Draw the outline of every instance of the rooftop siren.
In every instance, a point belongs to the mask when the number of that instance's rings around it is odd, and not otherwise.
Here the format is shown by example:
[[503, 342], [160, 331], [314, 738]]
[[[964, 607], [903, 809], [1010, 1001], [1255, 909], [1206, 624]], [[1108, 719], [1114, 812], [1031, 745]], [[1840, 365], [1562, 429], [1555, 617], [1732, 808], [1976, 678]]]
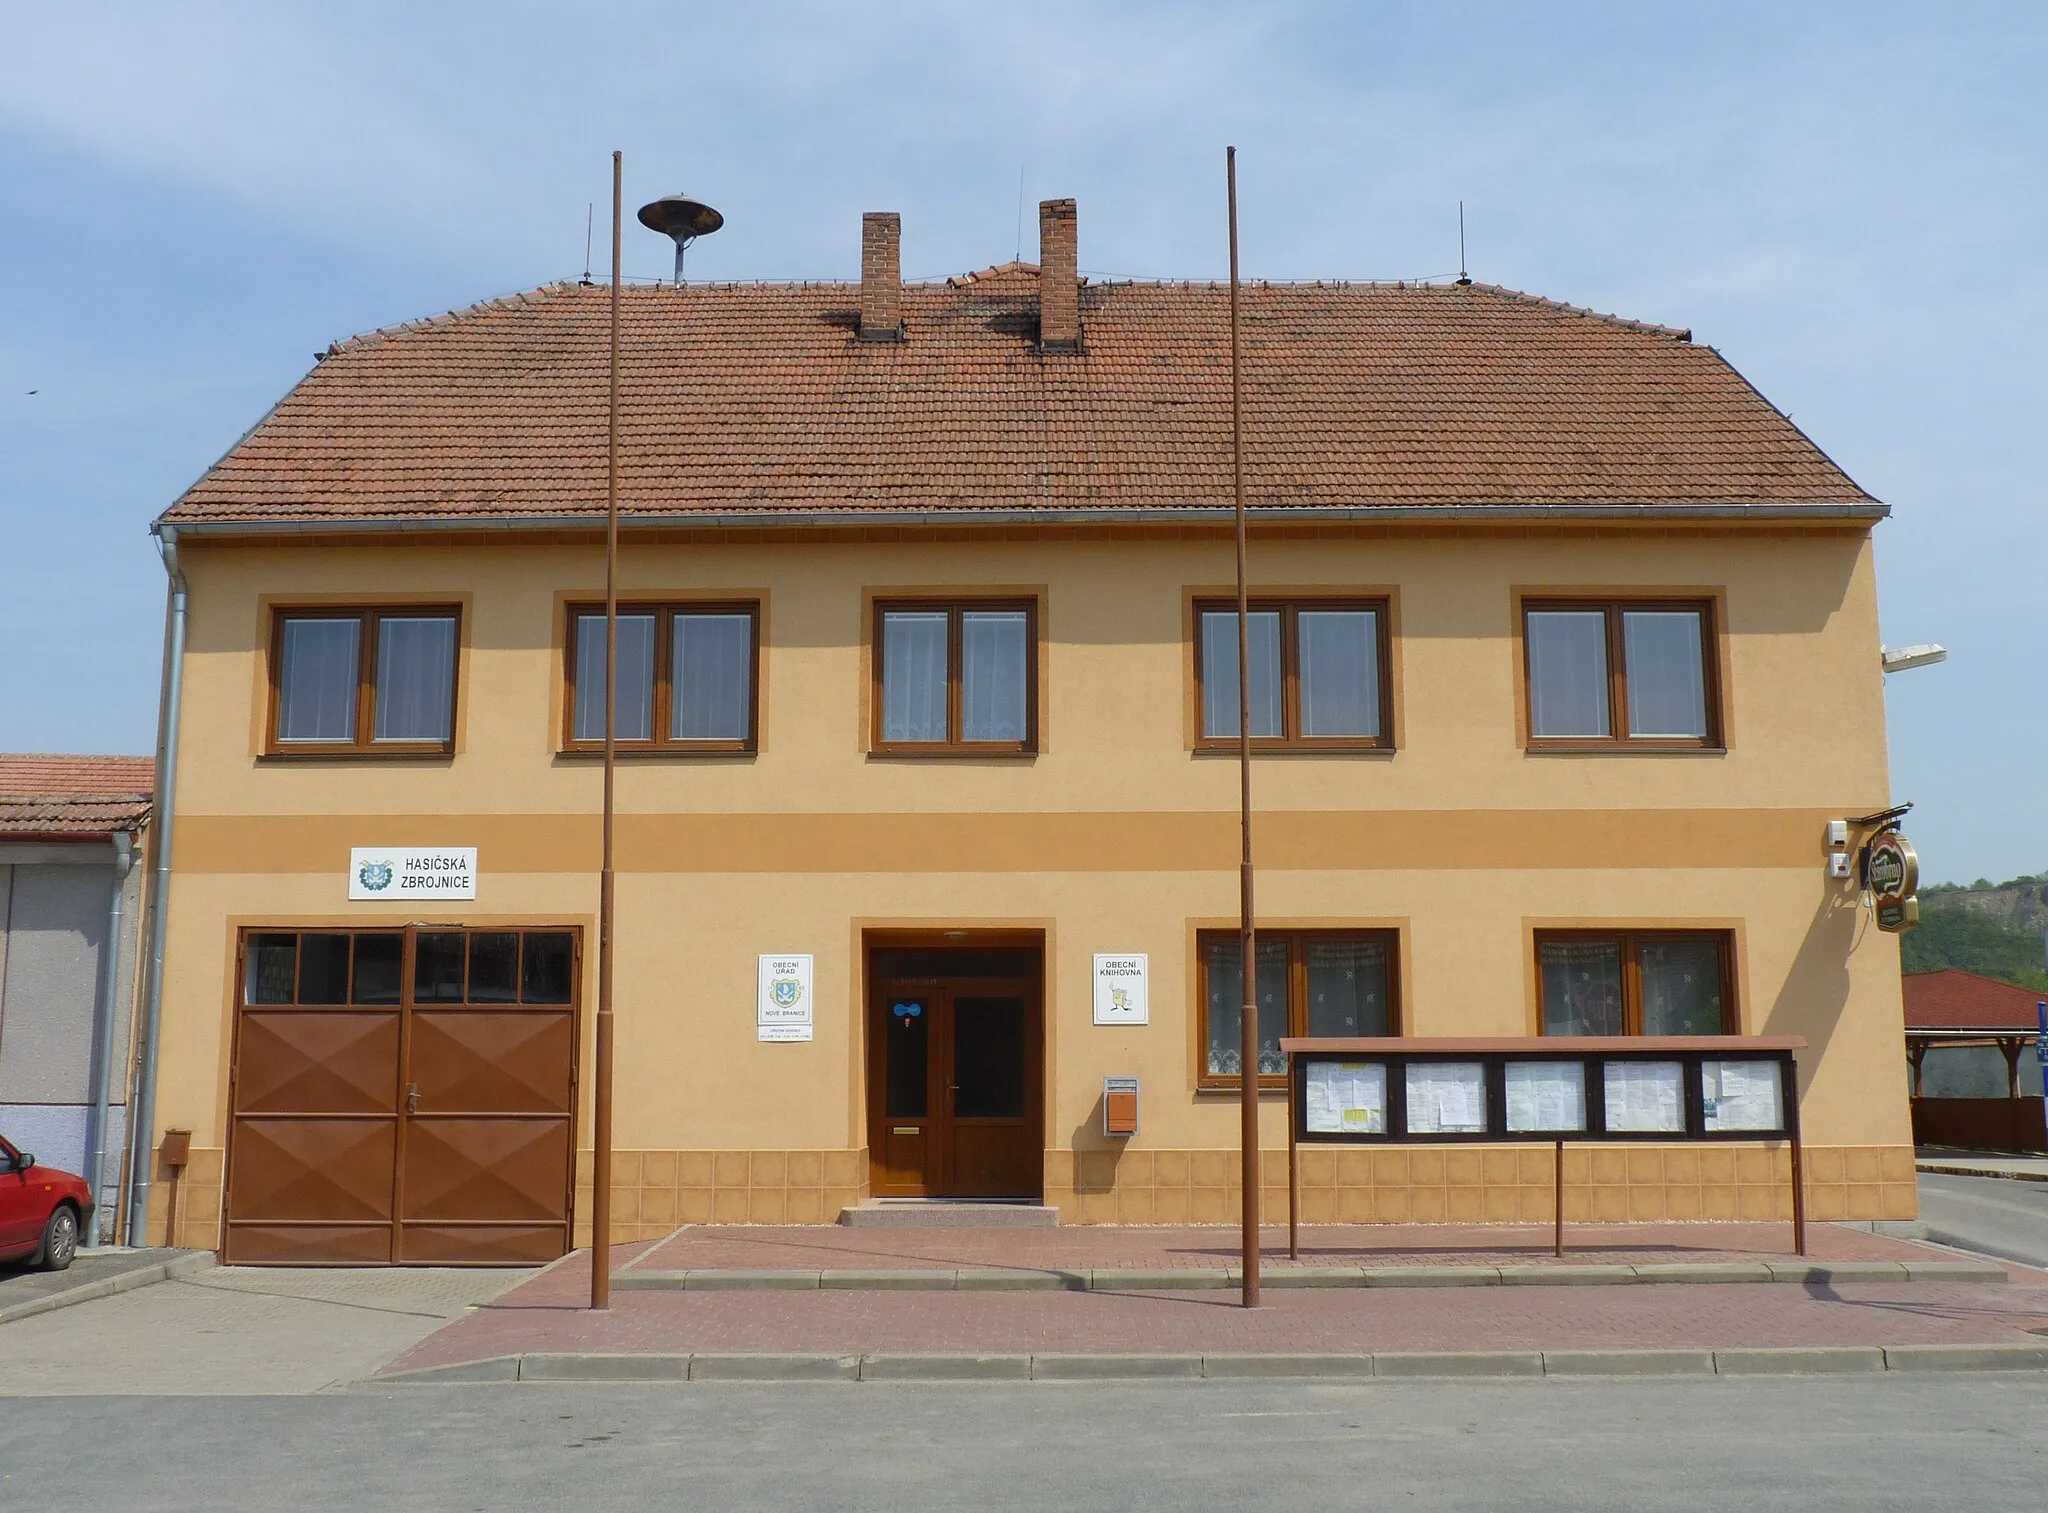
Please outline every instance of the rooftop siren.
[[689, 245], [699, 237], [716, 232], [725, 223], [722, 214], [710, 206], [685, 194], [679, 192], [653, 201], [637, 210], [637, 218], [643, 226], [672, 238], [676, 247], [674, 281], [679, 288], [684, 278], [685, 253]]

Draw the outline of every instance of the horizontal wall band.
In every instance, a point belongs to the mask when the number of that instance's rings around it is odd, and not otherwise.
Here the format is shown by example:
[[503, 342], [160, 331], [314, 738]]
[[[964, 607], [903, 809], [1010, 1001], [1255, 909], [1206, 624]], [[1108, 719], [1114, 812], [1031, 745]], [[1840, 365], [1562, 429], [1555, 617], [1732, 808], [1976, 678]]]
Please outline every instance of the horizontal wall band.
[[[625, 873], [794, 873], [1232, 872], [1238, 864], [1238, 817], [1227, 812], [620, 814], [616, 866]], [[1814, 809], [1721, 809], [1717, 810], [1550, 810], [1266, 811], [1254, 815], [1256, 861], [1277, 870], [1540, 870], [1821, 868], [1823, 823], [1839, 813]], [[352, 846], [477, 846], [479, 870], [495, 873], [589, 873], [599, 868], [599, 817], [557, 814], [240, 816], [182, 814], [175, 841], [174, 870], [190, 874], [312, 874], [345, 872]]]

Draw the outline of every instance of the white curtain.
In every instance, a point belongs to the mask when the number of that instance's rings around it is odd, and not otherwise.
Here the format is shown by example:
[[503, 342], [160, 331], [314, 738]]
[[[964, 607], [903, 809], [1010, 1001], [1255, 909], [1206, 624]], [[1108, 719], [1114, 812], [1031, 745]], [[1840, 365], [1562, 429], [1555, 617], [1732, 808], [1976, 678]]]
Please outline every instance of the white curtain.
[[1304, 610], [1298, 614], [1302, 735], [1310, 737], [1378, 737], [1380, 704], [1376, 612]]
[[1724, 1032], [1721, 996], [1721, 963], [1719, 942], [1711, 939], [1644, 941], [1639, 946], [1643, 1033], [1647, 1035], [1712, 1035]]
[[[1234, 611], [1205, 611], [1202, 615], [1202, 665], [1204, 736], [1212, 738], [1234, 738], [1239, 732], [1239, 703], [1236, 616]], [[1283, 732], [1280, 615], [1275, 611], [1253, 611], [1248, 617], [1248, 641], [1251, 682], [1251, 728], [1253, 737], [1279, 737]]]
[[453, 693], [456, 652], [456, 624], [452, 617], [385, 618], [379, 623], [375, 711], [375, 739], [382, 741], [446, 741], [452, 733]]
[[[652, 734], [656, 616], [644, 614], [621, 615], [617, 617], [616, 671], [620, 705], [613, 735], [619, 740], [651, 740]], [[603, 741], [605, 733], [605, 616], [585, 614], [577, 617], [573, 732], [578, 741]]]
[[947, 740], [947, 646], [948, 614], [943, 611], [887, 611], [883, 617], [883, 740], [890, 742], [942, 742]]
[[752, 661], [752, 617], [742, 614], [676, 614], [673, 632], [671, 738], [679, 740], [745, 740], [749, 727]]
[[1607, 737], [1610, 733], [1605, 612], [1604, 611], [1531, 611], [1527, 616], [1531, 734], [1540, 737]]
[[962, 657], [962, 740], [967, 741], [1020, 742], [1026, 738], [1027, 635], [1026, 613], [1019, 611], [969, 611], [963, 612]]
[[355, 618], [324, 619], [287, 619], [284, 624], [281, 655], [278, 733], [279, 742], [345, 742], [354, 740], [361, 625]]
[[1554, 1035], [1618, 1035], [1623, 1033], [1622, 981], [1622, 955], [1618, 942], [1546, 941], [1539, 946], [1539, 967], [1542, 979], [1543, 1033]]
[[1623, 615], [1624, 661], [1630, 735], [1704, 738], [1707, 732], [1702, 653], [1702, 626], [1699, 611], [1628, 611]]

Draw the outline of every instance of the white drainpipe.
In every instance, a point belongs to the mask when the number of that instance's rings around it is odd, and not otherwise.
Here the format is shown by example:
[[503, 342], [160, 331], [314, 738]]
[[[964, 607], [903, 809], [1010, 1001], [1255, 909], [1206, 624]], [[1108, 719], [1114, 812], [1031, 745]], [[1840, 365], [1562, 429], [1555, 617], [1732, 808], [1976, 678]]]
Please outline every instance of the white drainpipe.
[[118, 831], [113, 834], [113, 875], [104, 960], [93, 1028], [91, 1072], [93, 1096], [86, 1141], [87, 1162], [86, 1173], [95, 1210], [81, 1240], [85, 1248], [98, 1248], [102, 1242], [99, 1210], [104, 1201], [104, 1175], [114, 1049], [113, 1039], [120, 970], [125, 883], [135, 859], [130, 834]]
[[175, 790], [189, 587], [178, 565], [177, 528], [161, 524], [157, 529], [169, 582], [166, 636], [157, 746], [152, 848], [154, 863], [147, 913], [148, 948], [134, 1091], [131, 1106], [125, 1235], [130, 1245], [146, 1245], [148, 1208], [155, 1153], [155, 1099], [171, 865]]

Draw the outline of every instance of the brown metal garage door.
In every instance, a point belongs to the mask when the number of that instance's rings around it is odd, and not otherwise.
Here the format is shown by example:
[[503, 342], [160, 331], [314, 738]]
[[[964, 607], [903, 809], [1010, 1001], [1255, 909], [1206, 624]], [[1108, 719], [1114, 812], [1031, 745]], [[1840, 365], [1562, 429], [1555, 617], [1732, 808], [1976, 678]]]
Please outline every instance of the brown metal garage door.
[[377, 931], [250, 931], [242, 939], [238, 977], [242, 987], [231, 1074], [224, 1258], [235, 1264], [524, 1264], [556, 1258], [568, 1250], [573, 1167], [578, 941], [573, 931], [416, 928]]

